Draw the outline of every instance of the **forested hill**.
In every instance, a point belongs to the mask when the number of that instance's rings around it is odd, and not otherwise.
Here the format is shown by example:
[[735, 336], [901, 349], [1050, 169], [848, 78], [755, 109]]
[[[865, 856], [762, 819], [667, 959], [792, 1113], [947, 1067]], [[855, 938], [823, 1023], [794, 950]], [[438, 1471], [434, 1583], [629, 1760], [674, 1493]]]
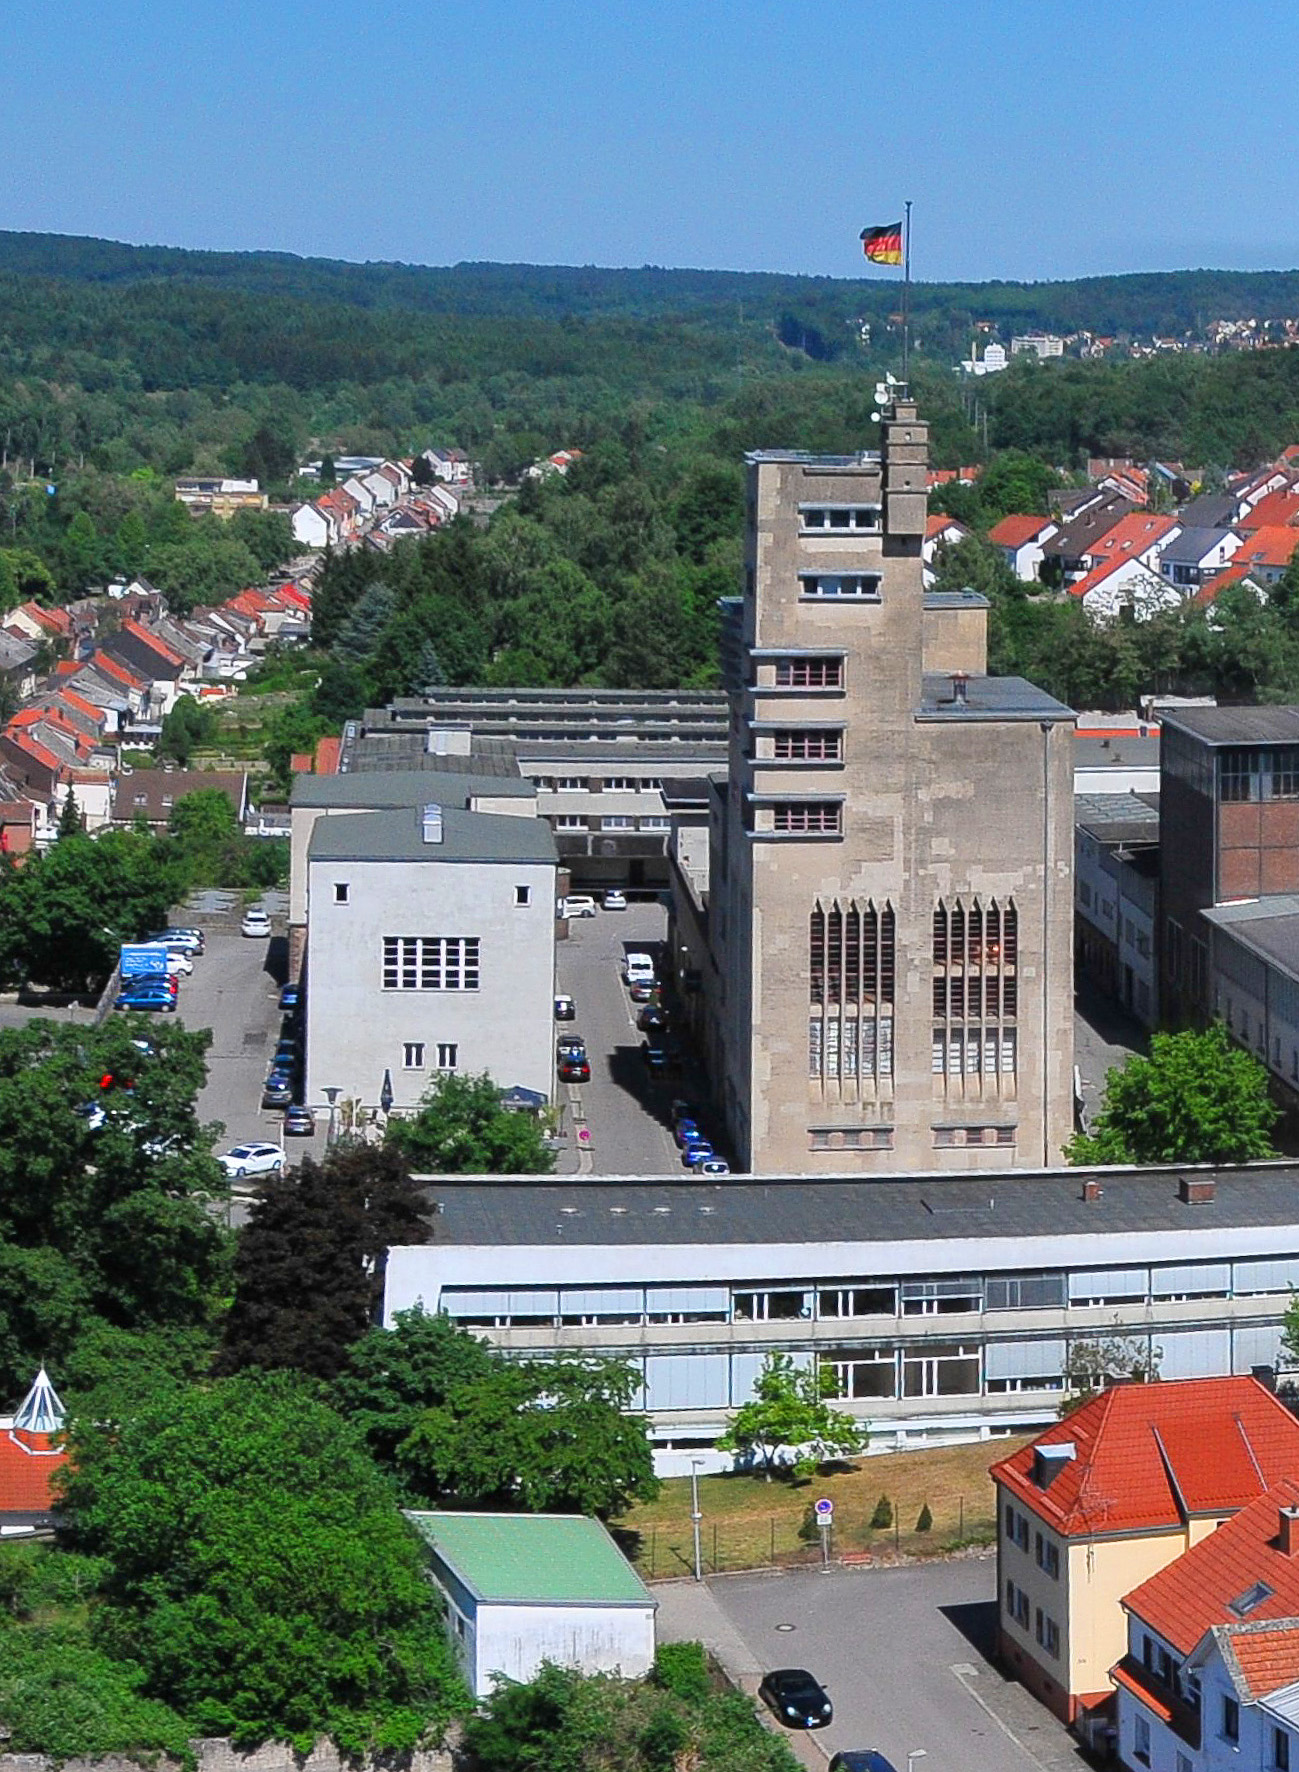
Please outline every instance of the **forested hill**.
[[[731, 331], [759, 319], [773, 325], [788, 313], [820, 328], [830, 351], [842, 349], [849, 321], [881, 318], [897, 307], [898, 279], [887, 273], [860, 279], [663, 268], [618, 269], [473, 263], [439, 267], [380, 262], [363, 264], [269, 252], [205, 252], [48, 234], [0, 232], [0, 273], [103, 285], [176, 282], [239, 293], [276, 294], [299, 300], [457, 316], [510, 317], [619, 316], [644, 319], [685, 314]], [[1299, 271], [1251, 272], [1197, 270], [1098, 277], [1059, 282], [916, 283], [913, 306], [922, 330], [927, 317], [936, 349], [979, 318], [1005, 329], [1095, 330], [1100, 332], [1179, 333], [1215, 318], [1274, 318], [1299, 314]]]

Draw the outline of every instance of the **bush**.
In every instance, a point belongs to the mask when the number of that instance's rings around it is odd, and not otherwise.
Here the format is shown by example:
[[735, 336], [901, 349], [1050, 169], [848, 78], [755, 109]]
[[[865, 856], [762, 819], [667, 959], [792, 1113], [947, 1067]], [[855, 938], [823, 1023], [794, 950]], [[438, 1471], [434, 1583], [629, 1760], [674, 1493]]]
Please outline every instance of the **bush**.
[[656, 1684], [684, 1701], [695, 1702], [707, 1698], [712, 1690], [704, 1647], [699, 1642], [663, 1643], [657, 1650], [652, 1677]]
[[928, 1533], [932, 1528], [933, 1522], [931, 1510], [927, 1502], [922, 1507], [916, 1522], [916, 1533]]
[[892, 1505], [887, 1495], [882, 1494], [877, 1501], [870, 1523], [872, 1530], [884, 1530], [892, 1527], [894, 1517]]

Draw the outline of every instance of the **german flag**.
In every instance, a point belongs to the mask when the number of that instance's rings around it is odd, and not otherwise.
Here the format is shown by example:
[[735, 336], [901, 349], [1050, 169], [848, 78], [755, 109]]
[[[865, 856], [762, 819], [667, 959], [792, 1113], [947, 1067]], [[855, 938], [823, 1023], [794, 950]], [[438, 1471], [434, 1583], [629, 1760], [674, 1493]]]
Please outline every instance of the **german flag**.
[[872, 262], [900, 267], [904, 263], [902, 222], [895, 223], [863, 229], [860, 236], [865, 258]]

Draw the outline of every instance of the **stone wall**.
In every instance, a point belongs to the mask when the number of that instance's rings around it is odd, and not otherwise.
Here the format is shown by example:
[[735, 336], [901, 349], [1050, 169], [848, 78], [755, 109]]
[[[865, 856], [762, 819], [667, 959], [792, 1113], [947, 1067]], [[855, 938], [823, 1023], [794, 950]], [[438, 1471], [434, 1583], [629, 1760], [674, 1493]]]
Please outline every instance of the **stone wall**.
[[[237, 1752], [228, 1738], [200, 1738], [192, 1742], [199, 1772], [452, 1772], [454, 1761], [450, 1749], [436, 1749], [356, 1763], [345, 1760], [331, 1741], [321, 1740], [306, 1758], [297, 1755], [287, 1743], [268, 1743], [250, 1753]], [[166, 1756], [142, 1756], [141, 1762], [116, 1754], [98, 1760], [70, 1759], [61, 1763], [60, 1772], [139, 1772], [142, 1763], [159, 1772], [179, 1772], [179, 1763]], [[54, 1772], [56, 1762], [45, 1756], [32, 1754], [0, 1754], [0, 1772]]]

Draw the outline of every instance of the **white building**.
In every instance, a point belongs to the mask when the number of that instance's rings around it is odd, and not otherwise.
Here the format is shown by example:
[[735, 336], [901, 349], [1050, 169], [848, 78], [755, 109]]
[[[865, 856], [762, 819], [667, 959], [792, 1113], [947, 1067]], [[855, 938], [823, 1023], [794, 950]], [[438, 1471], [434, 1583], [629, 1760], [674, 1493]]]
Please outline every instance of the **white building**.
[[541, 820], [466, 811], [456, 807], [407, 807], [319, 819], [307, 847], [306, 960], [306, 1101], [326, 1106], [330, 1089], [362, 1109], [412, 1110], [438, 1072], [488, 1073], [503, 1088], [521, 1085], [550, 1099], [554, 1083], [553, 1010], [557, 854], [552, 834]]
[[323, 548], [335, 539], [334, 526], [327, 514], [314, 503], [304, 503], [296, 507], [291, 516], [292, 529], [296, 541], [309, 548]]
[[877, 1178], [774, 1176], [707, 1186], [681, 1177], [567, 1180], [431, 1177], [437, 1208], [435, 1241], [389, 1251], [383, 1320], [418, 1304], [446, 1314], [515, 1356], [601, 1354], [631, 1359], [644, 1376], [642, 1399], [660, 1473], [685, 1474], [694, 1455], [718, 1471], [731, 1463], [714, 1445], [734, 1409], [750, 1399], [766, 1353], [832, 1369], [845, 1409], [869, 1426], [872, 1451], [973, 1440], [1043, 1428], [1058, 1417], [1071, 1339], [1121, 1336], [1157, 1350], [1163, 1378], [1216, 1376], [1274, 1362], [1299, 1265], [1299, 1171], [1287, 1163], [1214, 1171], [1005, 1172], [990, 1144], [984, 1174]]
[[352, 498], [358, 507], [361, 520], [366, 520], [374, 513], [376, 506], [375, 494], [368, 482], [368, 469], [366, 475], [354, 474], [342, 482], [342, 490]]
[[1075, 973], [1112, 997], [1147, 1028], [1158, 1027], [1158, 980], [1156, 937], [1160, 829], [1156, 795], [1143, 799], [1132, 793], [1095, 793], [1075, 796]]
[[657, 1603], [599, 1521], [584, 1516], [411, 1512], [407, 1516], [426, 1543], [433, 1577], [445, 1598], [447, 1631], [474, 1697], [487, 1697], [499, 1680], [529, 1682], [545, 1661], [589, 1674], [608, 1673], [636, 1679], [650, 1672], [655, 1655], [655, 1614]]

